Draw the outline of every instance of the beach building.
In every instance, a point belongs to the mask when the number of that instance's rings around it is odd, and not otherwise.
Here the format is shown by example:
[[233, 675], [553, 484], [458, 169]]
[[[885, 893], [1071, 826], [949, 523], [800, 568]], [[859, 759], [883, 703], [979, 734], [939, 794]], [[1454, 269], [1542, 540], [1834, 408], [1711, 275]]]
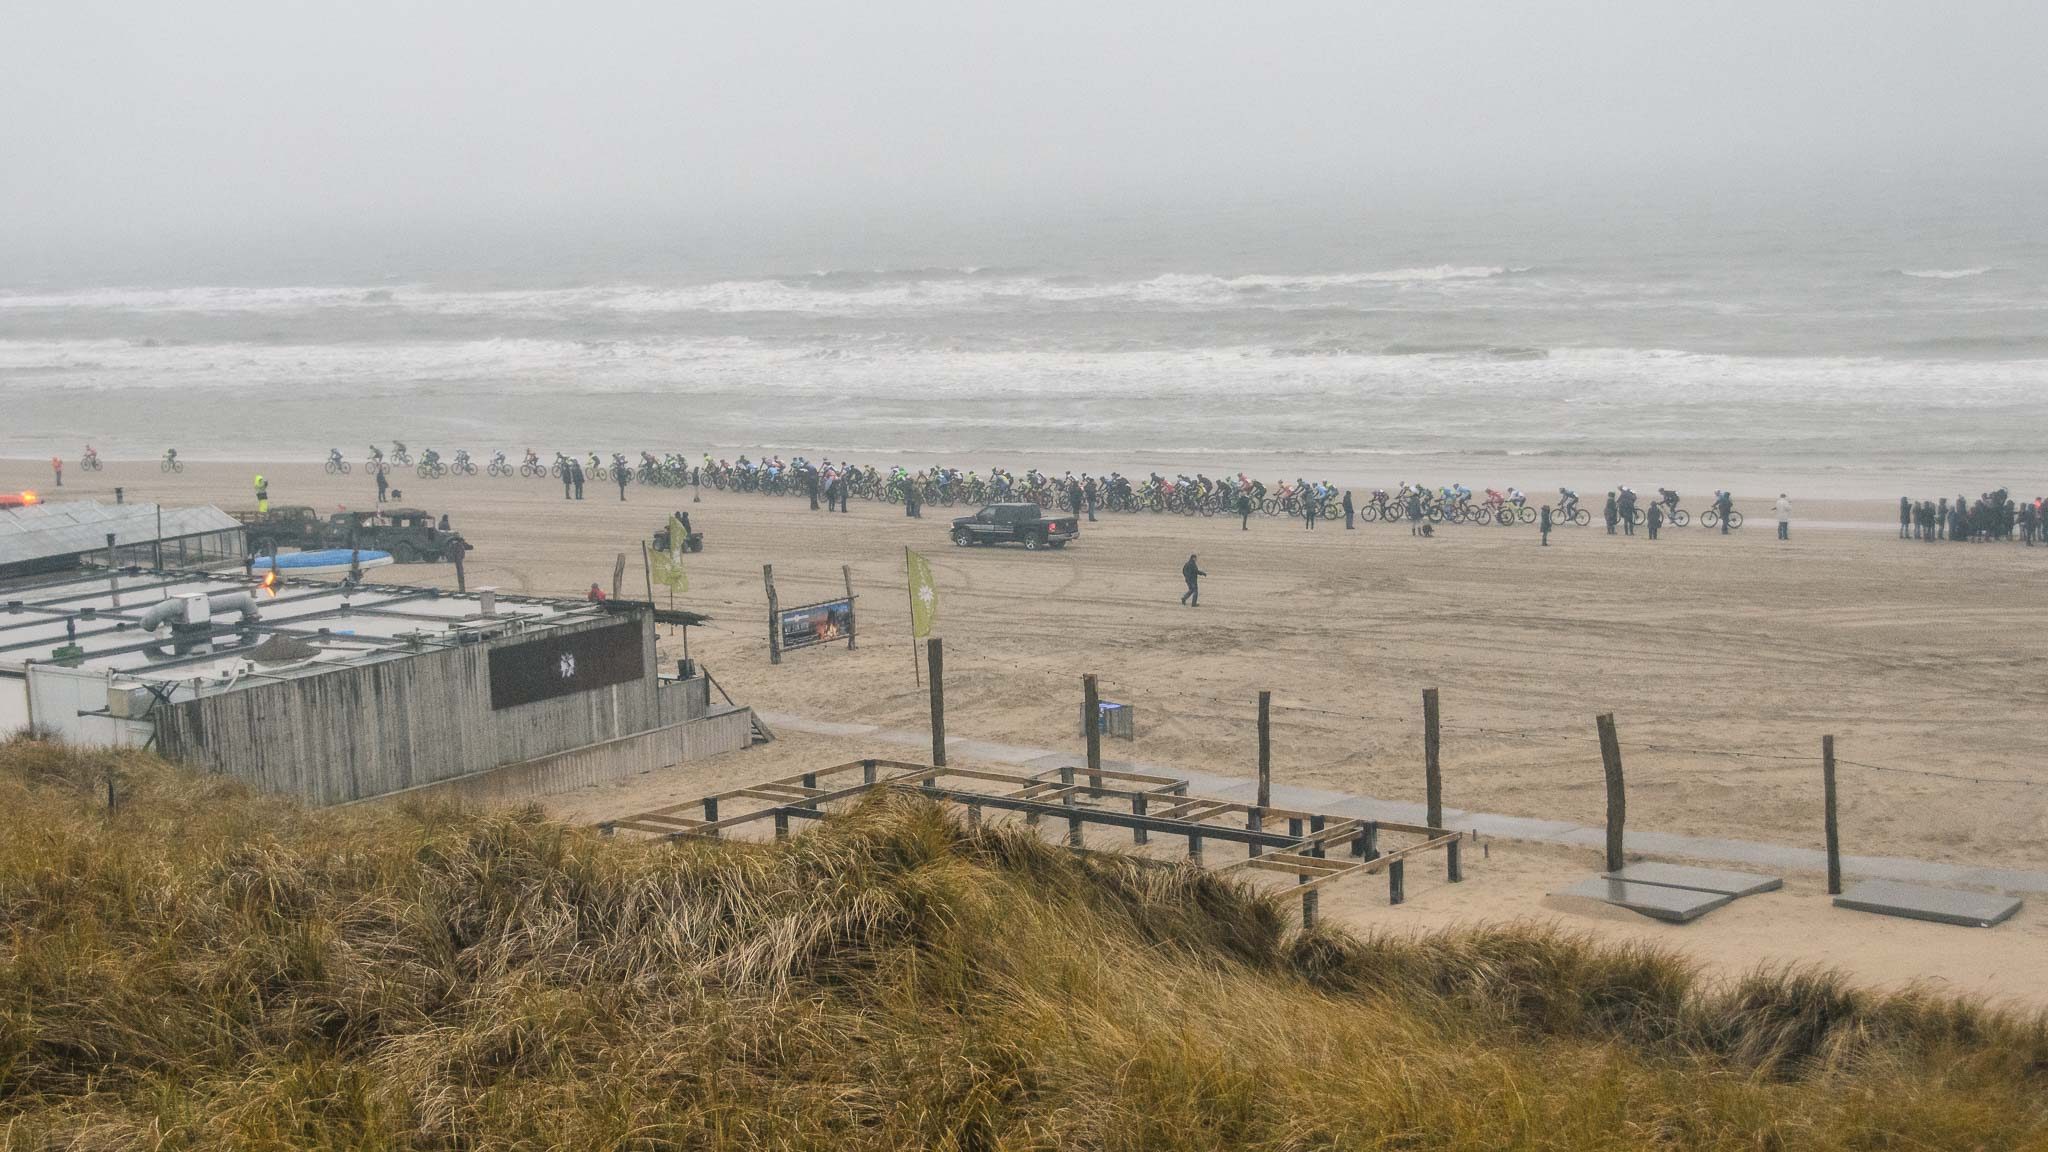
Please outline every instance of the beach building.
[[[750, 710], [714, 696], [708, 675], [662, 675], [655, 651], [660, 614], [645, 604], [549, 600], [398, 586], [262, 580], [242, 573], [73, 564], [0, 581], [0, 733], [32, 727], [78, 745], [151, 746], [171, 758], [316, 804], [335, 804], [420, 789], [473, 801], [509, 799], [609, 781], [745, 747], [757, 730]], [[20, 556], [58, 546], [24, 537]], [[231, 533], [234, 521], [215, 525], [197, 536]], [[215, 541], [205, 546], [231, 558], [238, 549]]]

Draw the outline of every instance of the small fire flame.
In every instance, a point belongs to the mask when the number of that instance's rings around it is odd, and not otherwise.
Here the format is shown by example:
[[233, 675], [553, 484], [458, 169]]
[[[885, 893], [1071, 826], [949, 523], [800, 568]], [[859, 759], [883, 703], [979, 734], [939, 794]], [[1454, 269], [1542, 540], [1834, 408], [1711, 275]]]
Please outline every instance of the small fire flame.
[[261, 582], [261, 588], [272, 597], [276, 597], [278, 593], [277, 589], [279, 580], [276, 570], [267, 571]]
[[21, 501], [23, 505], [34, 505], [40, 503], [40, 496], [34, 491], [30, 490], [26, 490], [20, 493]]

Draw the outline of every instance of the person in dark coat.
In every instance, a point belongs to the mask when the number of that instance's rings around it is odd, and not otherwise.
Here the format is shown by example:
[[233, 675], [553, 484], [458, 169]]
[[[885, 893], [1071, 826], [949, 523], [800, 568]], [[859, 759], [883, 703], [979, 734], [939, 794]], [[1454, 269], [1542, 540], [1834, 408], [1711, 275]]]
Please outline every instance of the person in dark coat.
[[1187, 589], [1181, 599], [1181, 603], [1186, 606], [1199, 607], [1199, 579], [1208, 574], [1199, 568], [1196, 555], [1191, 553], [1182, 570]]
[[[377, 503], [381, 505], [386, 502], [389, 486], [385, 473], [381, 470], [376, 473]], [[567, 495], [565, 487], [565, 499]]]
[[810, 510], [815, 511], [819, 510], [819, 474], [815, 468], [807, 467], [805, 471], [805, 479], [809, 500]]
[[1720, 530], [1723, 535], [1730, 533], [1729, 520], [1732, 509], [1732, 494], [1724, 490], [1717, 494], [1716, 505], [1720, 514]]
[[1411, 535], [1421, 535], [1424, 516], [1421, 493], [1413, 490], [1408, 497], [1407, 514], [1411, 527]]
[[579, 501], [584, 498], [584, 490], [586, 479], [586, 473], [579, 459], [572, 462], [574, 498]]
[[619, 490], [619, 498], [622, 503], [626, 500], [626, 490], [631, 477], [631, 471], [623, 461], [614, 462], [613, 469], [614, 477]]
[[1617, 507], [1618, 517], [1625, 535], [1634, 535], [1636, 503], [1636, 496], [1632, 489], [1623, 488]]
[[1902, 496], [1899, 504], [1900, 514], [1900, 538], [1905, 539], [1910, 537], [1913, 517], [1912, 503], [1910, 499]]
[[1304, 488], [1301, 493], [1303, 512], [1306, 527], [1310, 530], [1314, 528], [1316, 518], [1320, 509], [1320, 495], [1314, 488]]
[[1541, 508], [1540, 519], [1541, 546], [1548, 546], [1548, 538], [1553, 526], [1553, 515], [1551, 506], [1546, 505]]
[[1342, 508], [1345, 520], [1345, 526], [1347, 530], [1355, 529], [1355, 509], [1353, 497], [1350, 490], [1345, 490], [1342, 497]]
[[1238, 497], [1238, 509], [1241, 519], [1241, 530], [1248, 531], [1248, 521], [1252, 508], [1252, 501], [1249, 491], [1240, 490]]
[[1616, 527], [1619, 520], [1619, 507], [1615, 492], [1610, 491], [1607, 495], [1604, 511], [1607, 534], [1612, 535], [1616, 533]]
[[1657, 539], [1664, 519], [1662, 502], [1654, 502], [1650, 505], [1647, 515], [1647, 522], [1648, 538], [1653, 541]]
[[1090, 522], [1096, 522], [1097, 481], [1090, 475], [1083, 481], [1083, 494], [1085, 499], [1087, 518]]

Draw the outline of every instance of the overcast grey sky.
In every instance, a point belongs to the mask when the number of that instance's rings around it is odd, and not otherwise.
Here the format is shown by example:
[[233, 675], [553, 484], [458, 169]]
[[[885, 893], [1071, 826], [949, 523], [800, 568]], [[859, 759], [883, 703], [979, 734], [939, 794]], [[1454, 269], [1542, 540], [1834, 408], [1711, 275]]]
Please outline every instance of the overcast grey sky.
[[1766, 179], [1845, 170], [1969, 175], [2033, 169], [2046, 154], [2048, 2], [1780, 0], [1770, 3], [1654, 2], [1172, 3], [580, 3], [204, 0], [178, 4], [0, 0], [0, 231], [52, 241], [162, 229], [192, 232], [337, 219], [422, 225], [563, 217], [804, 213], [846, 204], [1042, 203], [1394, 189], [1729, 173]]

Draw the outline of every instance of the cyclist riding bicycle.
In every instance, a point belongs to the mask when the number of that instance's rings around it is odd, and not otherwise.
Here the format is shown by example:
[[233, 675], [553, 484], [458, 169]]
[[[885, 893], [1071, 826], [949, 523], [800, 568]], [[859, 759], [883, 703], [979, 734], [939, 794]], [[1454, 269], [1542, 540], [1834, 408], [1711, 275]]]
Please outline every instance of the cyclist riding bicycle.
[[1579, 499], [1579, 495], [1576, 490], [1565, 487], [1558, 488], [1559, 496], [1559, 507], [1564, 516], [1569, 517], [1575, 514]]
[[1508, 502], [1519, 508], [1526, 506], [1527, 500], [1526, 495], [1519, 489], [1511, 486], [1507, 490]]
[[1679, 493], [1673, 489], [1659, 487], [1658, 491], [1659, 501], [1672, 510], [1677, 510], [1680, 498]]

